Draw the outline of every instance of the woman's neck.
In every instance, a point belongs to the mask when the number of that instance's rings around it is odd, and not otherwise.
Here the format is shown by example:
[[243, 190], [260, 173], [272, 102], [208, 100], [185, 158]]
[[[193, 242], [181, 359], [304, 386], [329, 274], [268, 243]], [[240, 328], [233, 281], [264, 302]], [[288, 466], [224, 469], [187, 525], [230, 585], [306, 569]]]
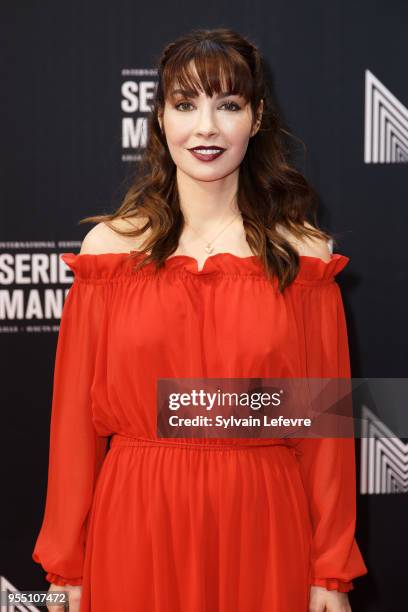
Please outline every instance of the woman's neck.
[[[239, 209], [237, 204], [238, 176], [237, 172], [216, 181], [199, 181], [177, 170], [177, 183], [180, 205], [186, 224], [205, 234], [215, 233], [218, 228], [232, 219], [235, 215], [239, 214]], [[237, 228], [236, 221], [233, 227]]]

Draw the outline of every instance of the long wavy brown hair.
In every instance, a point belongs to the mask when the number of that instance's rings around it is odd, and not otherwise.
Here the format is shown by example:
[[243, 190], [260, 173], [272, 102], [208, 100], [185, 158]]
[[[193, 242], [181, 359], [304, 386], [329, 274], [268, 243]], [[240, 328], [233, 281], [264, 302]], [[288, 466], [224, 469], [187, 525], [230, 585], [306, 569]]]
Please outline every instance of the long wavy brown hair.
[[[158, 83], [147, 122], [147, 145], [134, 177], [119, 208], [114, 213], [83, 218], [79, 223], [102, 222], [119, 234], [138, 237], [150, 228], [150, 234], [139, 250], [130, 256], [137, 257], [141, 253], [146, 254], [136, 265], [136, 269], [154, 261], [158, 270], [176, 249], [184, 226], [184, 218], [180, 206], [176, 177], [176, 166], [170, 154], [158, 120], [162, 116], [168, 95], [175, 83], [186, 90], [203, 91], [208, 97], [225, 90], [240, 95], [251, 105], [253, 126], [258, 118], [257, 112], [263, 98], [263, 110], [259, 131], [250, 138], [246, 152], [239, 169], [237, 205], [240, 210], [249, 248], [262, 260], [268, 278], [277, 277], [280, 292], [293, 281], [299, 271], [299, 254], [284, 236], [287, 231], [297, 238], [308, 237], [335, 241], [332, 236], [318, 227], [317, 216], [317, 194], [304, 176], [289, 163], [284, 137], [290, 135], [278, 113], [265, 74], [264, 62], [256, 45], [243, 36], [227, 28], [194, 30], [165, 46], [158, 62]], [[114, 219], [141, 218], [145, 223], [123, 231], [109, 225]], [[191, 72], [192, 61], [199, 80]], [[286, 231], [278, 231], [277, 224]]]

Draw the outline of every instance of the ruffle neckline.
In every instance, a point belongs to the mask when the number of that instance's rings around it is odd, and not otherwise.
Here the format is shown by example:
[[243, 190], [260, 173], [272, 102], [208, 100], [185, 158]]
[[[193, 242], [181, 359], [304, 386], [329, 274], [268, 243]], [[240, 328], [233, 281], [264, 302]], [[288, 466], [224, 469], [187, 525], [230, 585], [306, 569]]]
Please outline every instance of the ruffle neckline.
[[[132, 276], [156, 274], [156, 269], [153, 261], [136, 272], [133, 268], [136, 262], [140, 260], [141, 251], [134, 251], [124, 253], [78, 254], [70, 252], [64, 253], [59, 256], [74, 273], [76, 279], [86, 281], [105, 281]], [[178, 272], [186, 275], [199, 276], [209, 276], [215, 274], [242, 276], [259, 276], [265, 278], [265, 273], [262, 263], [257, 255], [241, 257], [228, 252], [211, 255], [207, 258], [202, 269], [198, 270], [198, 262], [194, 257], [187, 255], [179, 255], [171, 256], [166, 260], [162, 272]], [[349, 262], [349, 257], [336, 253], [331, 254], [331, 258], [327, 263], [318, 257], [299, 255], [300, 266], [298, 274], [294, 282], [302, 283], [331, 282], [334, 278]], [[137, 257], [129, 257], [135, 253]]]

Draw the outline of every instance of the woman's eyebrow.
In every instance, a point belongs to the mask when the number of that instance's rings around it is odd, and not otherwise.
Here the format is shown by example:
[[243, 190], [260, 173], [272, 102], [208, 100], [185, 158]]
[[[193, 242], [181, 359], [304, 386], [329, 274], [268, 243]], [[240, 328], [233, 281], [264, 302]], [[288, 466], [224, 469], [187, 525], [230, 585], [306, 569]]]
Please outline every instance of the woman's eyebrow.
[[[191, 90], [189, 90], [179, 89], [181, 88], [173, 90], [170, 94], [170, 96], [175, 96], [179, 94], [189, 97], [198, 97], [198, 95], [195, 91]], [[221, 92], [216, 96], [220, 98], [227, 97], [230, 95], [240, 95], [238, 94], [234, 94], [230, 91], [231, 92], [225, 91], [227, 92]]]

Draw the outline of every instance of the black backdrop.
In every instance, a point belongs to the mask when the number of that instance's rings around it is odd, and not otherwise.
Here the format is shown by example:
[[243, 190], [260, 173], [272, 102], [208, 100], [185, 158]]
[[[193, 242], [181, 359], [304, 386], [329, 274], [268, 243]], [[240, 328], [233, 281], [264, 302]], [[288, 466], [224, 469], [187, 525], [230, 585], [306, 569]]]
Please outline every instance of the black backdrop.
[[[78, 225], [79, 218], [116, 209], [143, 146], [144, 121], [147, 115], [144, 104], [155, 81], [154, 63], [164, 44], [192, 28], [225, 26], [238, 30], [258, 44], [269, 65], [278, 104], [291, 131], [306, 143], [307, 153], [301, 167], [320, 195], [321, 207], [320, 221], [339, 237], [338, 251], [352, 259], [339, 279], [347, 314], [353, 377], [407, 377], [407, 340], [406, 317], [408, 256], [407, 241], [408, 82], [405, 62], [408, 5], [405, 1], [279, 0], [176, 2], [139, 3], [129, 0], [86, 2], [46, 0], [23, 0], [2, 3], [2, 28], [7, 43], [1, 56], [4, 105], [2, 112], [0, 279], [0, 325], [2, 345], [2, 459], [3, 473], [1, 584], [13, 590], [48, 589], [41, 569], [30, 557], [41, 522], [47, 475], [49, 422], [56, 334], [63, 299], [72, 279], [70, 274], [36, 278], [33, 273], [36, 254], [51, 263], [59, 253], [79, 250], [81, 240], [91, 225]], [[357, 580], [351, 596], [353, 612], [403, 610], [406, 606], [408, 489], [405, 483], [396, 494], [358, 493], [358, 540], [370, 574]], [[376, 156], [385, 141], [383, 126], [388, 126], [390, 148], [383, 157]], [[358, 466], [361, 442], [357, 441]]]

